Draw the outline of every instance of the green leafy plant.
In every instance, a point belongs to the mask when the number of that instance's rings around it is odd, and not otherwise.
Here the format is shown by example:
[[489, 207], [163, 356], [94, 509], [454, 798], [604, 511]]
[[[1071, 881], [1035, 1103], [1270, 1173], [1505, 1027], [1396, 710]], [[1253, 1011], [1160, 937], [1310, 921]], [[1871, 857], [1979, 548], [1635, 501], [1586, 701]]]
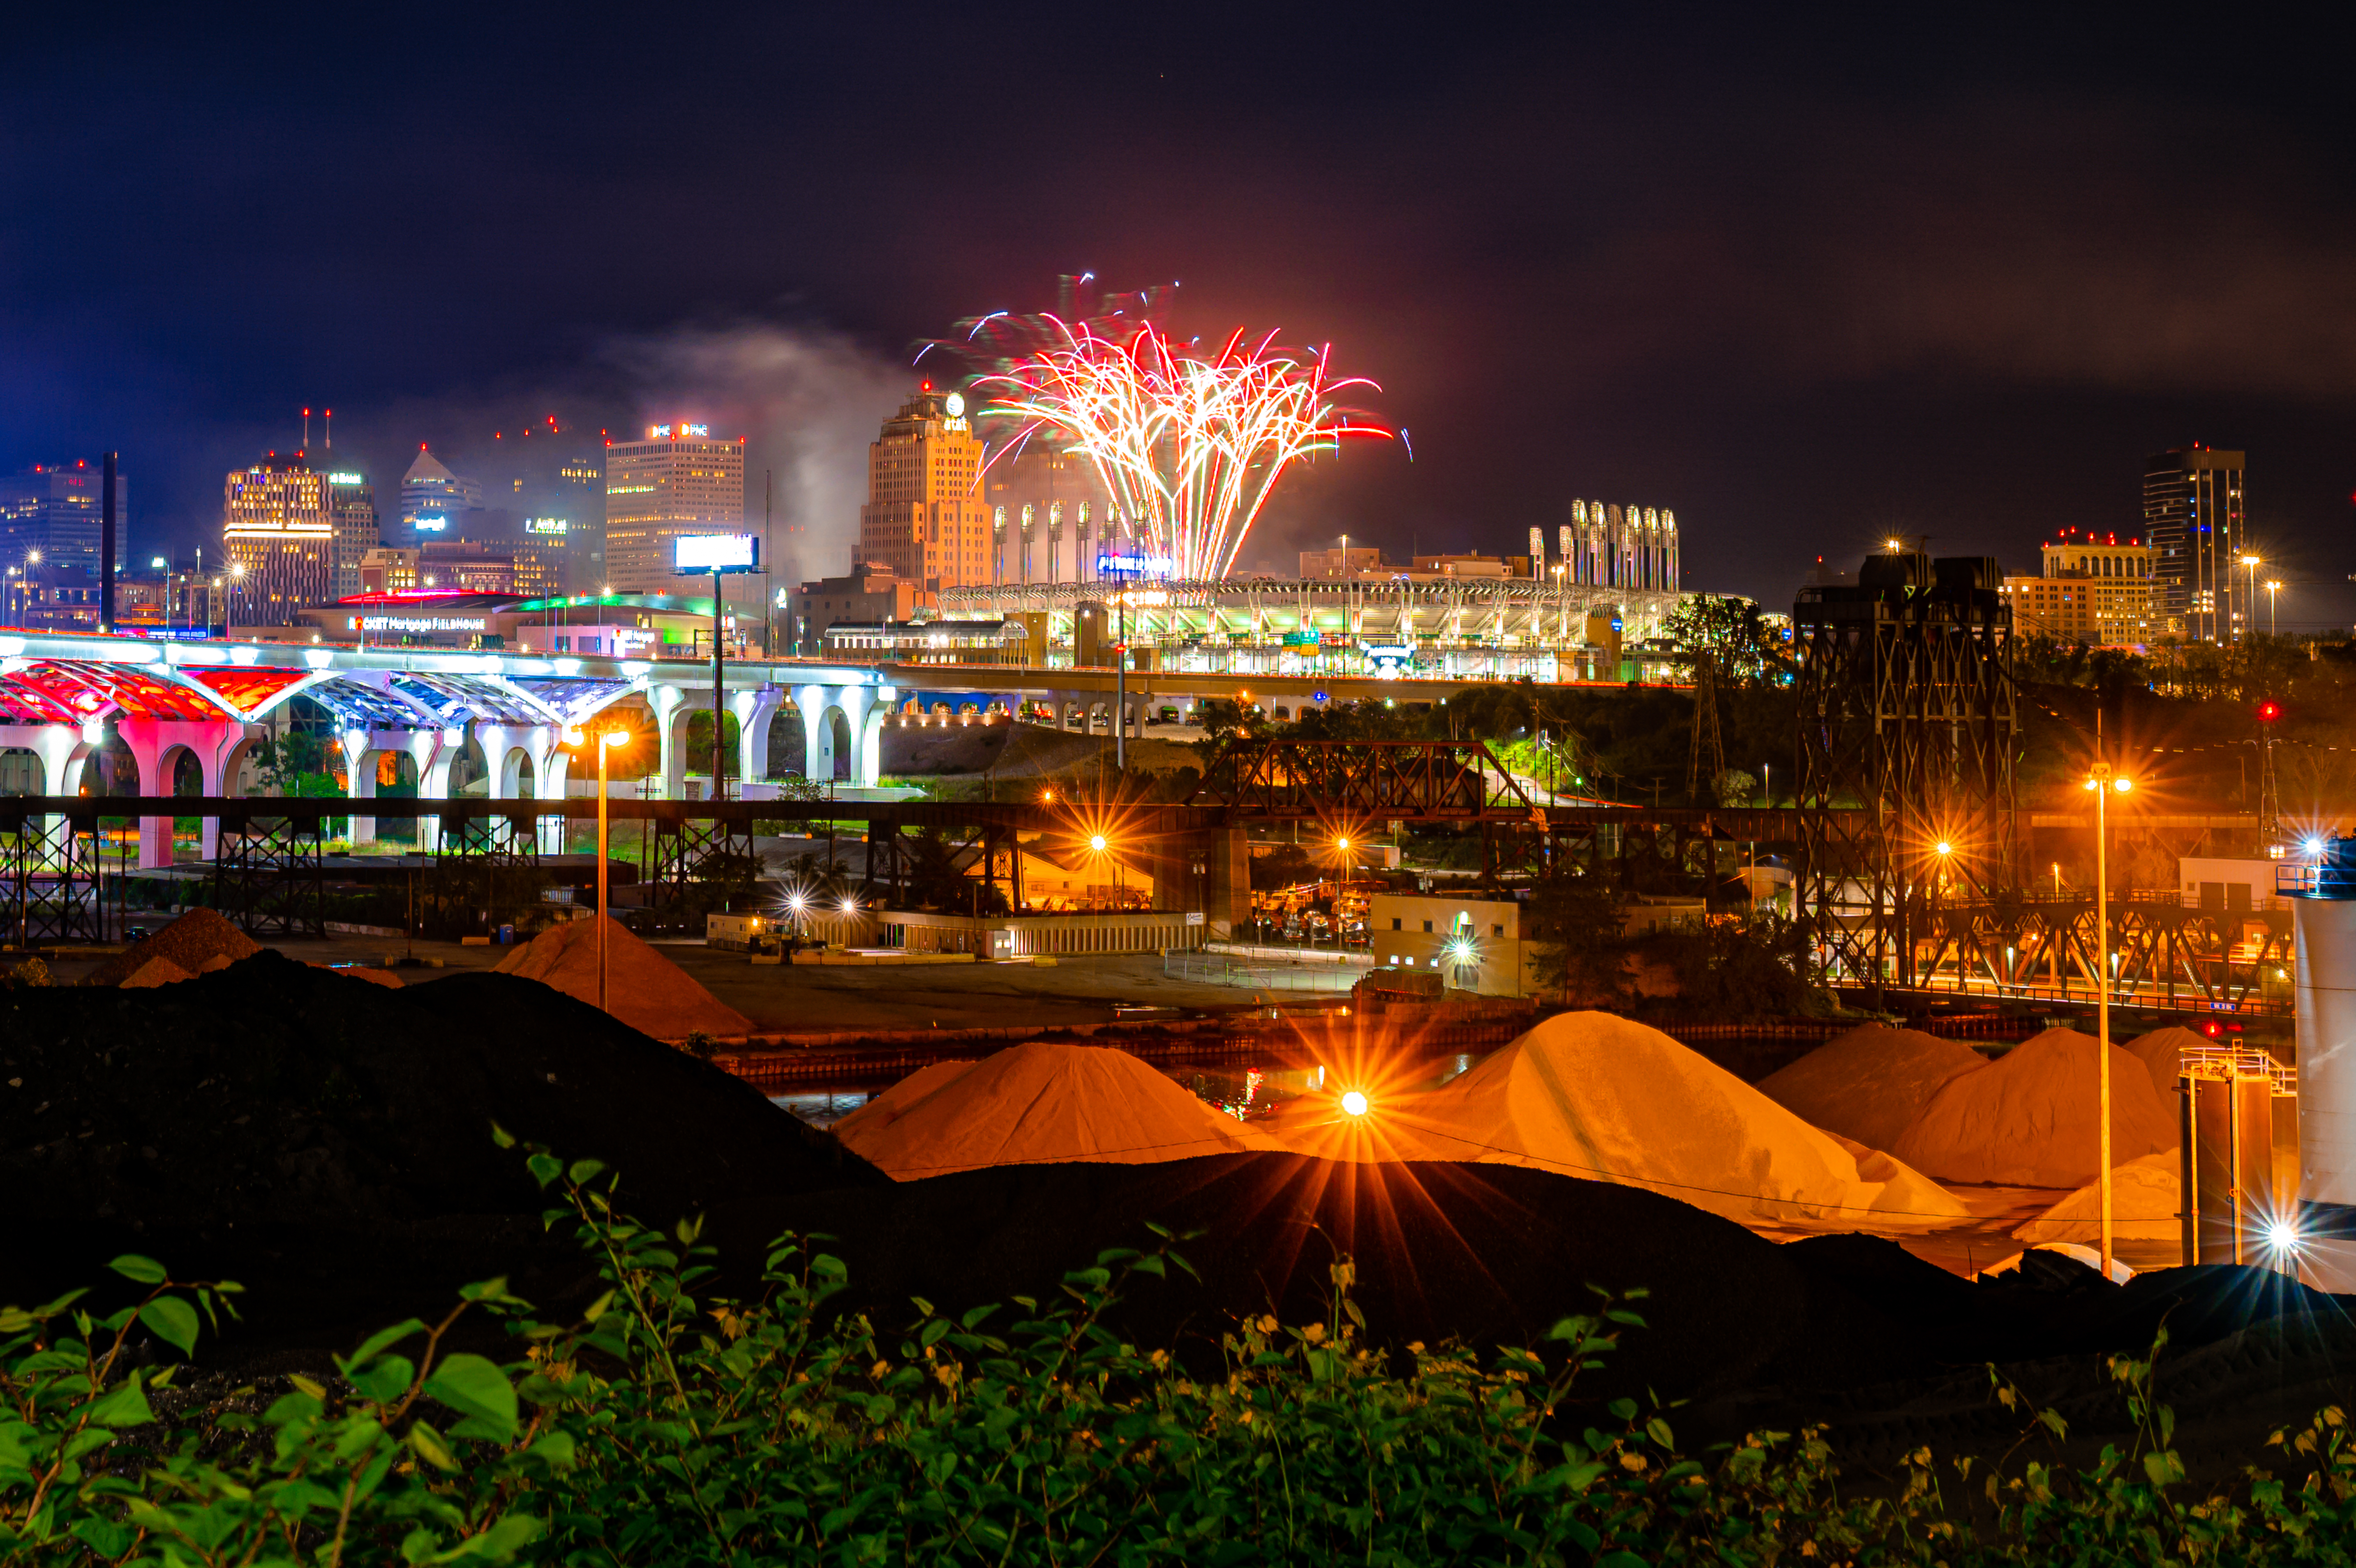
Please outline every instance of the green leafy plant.
[[[1246, 1316], [1193, 1362], [1122, 1340], [1107, 1316], [1122, 1291], [1193, 1272], [1168, 1230], [1070, 1273], [1051, 1294], [948, 1314], [920, 1299], [895, 1330], [837, 1306], [848, 1273], [814, 1235], [776, 1242], [749, 1299], [718, 1293], [714, 1256], [691, 1219], [662, 1231], [617, 1212], [612, 1172], [530, 1148], [529, 1165], [602, 1278], [604, 1290], [569, 1324], [542, 1324], [497, 1280], [468, 1287], [441, 1322], [395, 1324], [251, 1415], [215, 1399], [166, 1433], [151, 1399], [174, 1375], [138, 1364], [143, 1338], [187, 1357], [238, 1293], [228, 1282], [181, 1283], [145, 1257], [114, 1264], [145, 1294], [102, 1320], [62, 1300], [0, 1315], [0, 1563], [203, 1564], [561, 1563], [587, 1564], [991, 1563], [1746, 1564], [2348, 1563], [2356, 1536], [2356, 1465], [2338, 1408], [2267, 1445], [2283, 1475], [2252, 1466], [2229, 1486], [2192, 1487], [2152, 1385], [2157, 1357], [2110, 1359], [2137, 1436], [2074, 1469], [2057, 1454], [2068, 1423], [1996, 1377], [1995, 1398], [2028, 1418], [2022, 1443], [1997, 1464], [1908, 1455], [1894, 1492], [1850, 1497], [1823, 1432], [1761, 1433], [1697, 1458], [1680, 1452], [1666, 1408], [1582, 1399], [1578, 1385], [1641, 1320], [1635, 1291], [1558, 1323], [1538, 1347], [1481, 1359], [1464, 1346], [1375, 1348], [1344, 1258], [1334, 1262], [1325, 1315], [1303, 1326]], [[468, 1311], [501, 1320], [519, 1351], [506, 1367], [444, 1345]]]

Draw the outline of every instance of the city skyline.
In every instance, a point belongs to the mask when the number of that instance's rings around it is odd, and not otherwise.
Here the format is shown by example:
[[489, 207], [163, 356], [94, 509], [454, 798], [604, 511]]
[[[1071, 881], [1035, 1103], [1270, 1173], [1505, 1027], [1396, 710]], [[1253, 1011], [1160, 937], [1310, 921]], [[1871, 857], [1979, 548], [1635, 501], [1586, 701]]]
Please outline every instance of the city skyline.
[[[2189, 110], [2167, 88], [2165, 30], [2126, 39], [2094, 18], [2040, 18], [2034, 49], [1996, 48], [2001, 27], [1920, 16], [1888, 30], [1701, 7], [1671, 18], [1548, 16], [1419, 40], [1213, 10], [1174, 42], [1118, 17], [1087, 48], [1155, 62], [1124, 81], [1141, 112], [978, 182], [959, 156], [907, 158], [904, 113], [847, 86], [881, 59], [919, 89], [1006, 58], [1000, 21], [947, 17], [911, 43], [870, 19], [746, 15], [739, 64], [711, 73], [648, 64], [596, 28], [565, 39], [493, 18], [446, 39], [426, 95], [375, 32], [345, 18], [213, 33], [183, 20], [121, 38], [64, 15], [36, 18], [27, 40], [61, 69], [4, 107], [10, 172], [89, 190], [142, 244], [96, 247], [29, 231], [12, 258], [14, 336], [0, 360], [0, 466], [118, 448], [140, 477], [142, 543], [181, 555], [212, 530], [219, 475], [255, 452], [298, 446], [300, 407], [335, 402], [337, 433], [388, 502], [401, 456], [425, 441], [460, 467], [554, 412], [570, 429], [627, 430], [675, 411], [746, 435], [747, 492], [769, 477], [785, 571], [836, 571], [857, 531], [867, 443], [911, 391], [914, 352], [958, 320], [1049, 309], [1067, 272], [1146, 292], [1188, 334], [1264, 321], [1383, 383], [1371, 412], [1411, 437], [1293, 475], [1244, 553], [1279, 556], [1352, 537], [1410, 551], [1508, 550], [1529, 526], [1558, 530], [1575, 494], [1666, 499], [1686, 530], [1686, 581], [1777, 602], [1809, 560], [1861, 553], [1890, 531], [2021, 560], [2041, 532], [2138, 526], [2137, 456], [2201, 441], [2252, 454], [2252, 542], [2286, 571], [2286, 627], [2349, 621], [2344, 537], [2356, 476], [2341, 356], [2356, 352], [2356, 303], [2344, 296], [2346, 131], [2318, 111], [2320, 63], [2237, 37], [2217, 92]], [[363, 220], [299, 239], [230, 223], [241, 181], [265, 165], [388, 216], [421, 185], [441, 191], [435, 247], [384, 247]], [[1233, 35], [1322, 62], [1307, 101], [1276, 93], [1213, 40]], [[2166, 192], [2205, 177], [2231, 210], [2233, 245], [2165, 229]], [[128, 117], [103, 123], [72, 84], [102, 57]], [[230, 50], [274, 86], [230, 106], [213, 96]], [[943, 122], [938, 145], [961, 148], [979, 128]], [[922, 241], [919, 214], [960, 242]], [[616, 114], [606, 83], [636, 83]], [[541, 106], [509, 122], [492, 102]]]

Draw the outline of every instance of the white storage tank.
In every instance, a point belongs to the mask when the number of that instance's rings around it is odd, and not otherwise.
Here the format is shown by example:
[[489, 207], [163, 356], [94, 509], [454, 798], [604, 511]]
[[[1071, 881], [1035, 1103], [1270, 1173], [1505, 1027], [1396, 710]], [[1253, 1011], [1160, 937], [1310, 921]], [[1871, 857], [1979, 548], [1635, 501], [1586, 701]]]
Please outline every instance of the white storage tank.
[[[2356, 839], [2327, 841], [2305, 886], [2294, 897], [2299, 1151], [2298, 1276], [2304, 1284], [2333, 1294], [2356, 1294]], [[2285, 867], [2286, 879], [2306, 868]]]

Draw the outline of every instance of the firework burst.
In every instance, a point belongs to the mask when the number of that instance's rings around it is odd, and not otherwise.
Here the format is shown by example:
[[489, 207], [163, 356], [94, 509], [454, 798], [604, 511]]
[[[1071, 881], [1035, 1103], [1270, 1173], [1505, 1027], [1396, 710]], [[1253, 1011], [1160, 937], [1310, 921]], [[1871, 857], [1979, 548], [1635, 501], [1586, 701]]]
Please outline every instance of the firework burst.
[[1273, 333], [1252, 342], [1239, 329], [1208, 358], [1149, 324], [1122, 342], [1101, 338], [1087, 325], [1060, 324], [1063, 342], [1031, 354], [1006, 371], [979, 378], [977, 389], [992, 398], [988, 413], [1020, 422], [1022, 435], [1002, 451], [1032, 437], [1056, 440], [1092, 461], [1119, 510], [1118, 529], [1148, 554], [1170, 557], [1174, 577], [1207, 582], [1224, 578], [1286, 467], [1297, 458], [1335, 450], [1344, 438], [1390, 439], [1391, 433], [1335, 403], [1333, 395], [1354, 388], [1380, 389], [1365, 379], [1329, 380], [1328, 349], [1294, 351], [1276, 347]]

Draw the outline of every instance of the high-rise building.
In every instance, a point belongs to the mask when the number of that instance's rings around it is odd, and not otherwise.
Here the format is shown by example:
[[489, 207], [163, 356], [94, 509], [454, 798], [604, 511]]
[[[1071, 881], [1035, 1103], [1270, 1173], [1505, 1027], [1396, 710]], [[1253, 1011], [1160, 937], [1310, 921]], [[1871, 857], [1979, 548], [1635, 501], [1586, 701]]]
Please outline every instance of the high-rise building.
[[743, 532], [744, 512], [744, 452], [743, 440], [713, 439], [704, 424], [680, 424], [651, 426], [645, 441], [616, 442], [605, 451], [605, 580], [616, 593], [669, 594], [680, 586], [673, 567], [673, 541], [684, 535]]
[[421, 445], [418, 455], [402, 478], [399, 545], [414, 545], [433, 537], [456, 538], [467, 528], [468, 513], [481, 510], [484, 504], [482, 487], [477, 481], [455, 474]]
[[330, 468], [327, 476], [328, 504], [333, 521], [334, 554], [332, 572], [333, 596], [339, 598], [359, 592], [359, 567], [368, 553], [380, 546], [380, 531], [370, 484], [363, 473], [354, 468]]
[[604, 587], [605, 499], [603, 461], [594, 453], [584, 453], [559, 463], [557, 490], [566, 499], [555, 510], [567, 523], [563, 572], [556, 585], [556, 591], [594, 591]]
[[[101, 468], [87, 460], [70, 463], [37, 465], [0, 480], [0, 560], [21, 568], [28, 563], [83, 575], [94, 582], [99, 574], [103, 503]], [[126, 478], [118, 470], [116, 480], [116, 560], [119, 567], [130, 559]]]
[[2143, 497], [2145, 530], [2153, 554], [2154, 615], [2169, 623], [2165, 629], [2199, 640], [2228, 643], [2246, 634], [2249, 587], [2242, 559], [2249, 551], [2244, 494], [2245, 454], [2194, 445], [2160, 453], [2147, 461]]
[[2005, 576], [2000, 593], [2013, 608], [2015, 628], [2023, 636], [2047, 636], [2061, 641], [2096, 647], [2145, 647], [2156, 640], [2167, 628], [2154, 611], [2153, 550], [2142, 542], [2067, 527], [2041, 546], [2041, 575]]
[[301, 452], [285, 458], [274, 453], [243, 469], [230, 471], [225, 479], [223, 541], [232, 578], [228, 610], [233, 624], [266, 626], [294, 625], [297, 611], [334, 599], [337, 533], [327, 474], [313, 467]]
[[960, 392], [937, 391], [927, 381], [883, 426], [879, 439], [871, 444], [869, 500], [861, 511], [860, 559], [889, 565], [894, 575], [937, 588], [991, 581], [992, 538], [991, 514], [980, 488], [983, 444], [974, 433]]
[[516, 552], [509, 546], [462, 539], [444, 541], [429, 540], [420, 547], [420, 586], [460, 590], [470, 593], [504, 595], [520, 591], [516, 581]]

